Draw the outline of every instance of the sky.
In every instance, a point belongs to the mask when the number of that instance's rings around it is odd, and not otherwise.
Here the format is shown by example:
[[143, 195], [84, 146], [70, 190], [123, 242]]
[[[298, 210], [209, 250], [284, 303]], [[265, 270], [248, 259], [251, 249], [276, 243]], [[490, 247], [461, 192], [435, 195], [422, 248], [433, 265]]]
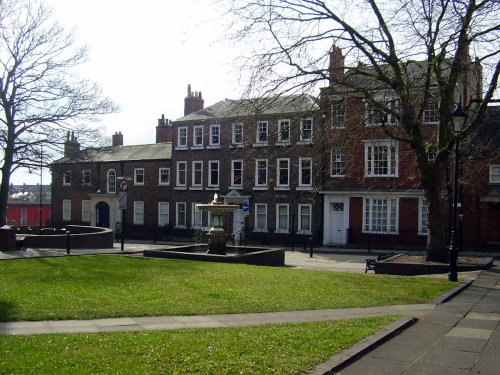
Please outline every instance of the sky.
[[[184, 100], [187, 93], [187, 85], [191, 83], [192, 91], [201, 91], [206, 107], [226, 98], [238, 99], [241, 95], [242, 88], [239, 82], [234, 60], [238, 53], [224, 38], [224, 25], [219, 11], [211, 0], [143, 0], [139, 2], [130, 0], [45, 0], [46, 5], [52, 7], [56, 19], [68, 30], [74, 29], [77, 45], [87, 45], [89, 49], [89, 60], [77, 70], [82, 78], [87, 78], [102, 85], [104, 95], [111, 98], [121, 108], [119, 113], [102, 116], [97, 126], [103, 126], [108, 137], [119, 131], [123, 132], [125, 145], [154, 143], [157, 121], [163, 113], [166, 118], [174, 120], [183, 116]], [[15, 172], [11, 179], [12, 184], [40, 184], [40, 175]], [[50, 184], [49, 169], [43, 169], [42, 184]]]

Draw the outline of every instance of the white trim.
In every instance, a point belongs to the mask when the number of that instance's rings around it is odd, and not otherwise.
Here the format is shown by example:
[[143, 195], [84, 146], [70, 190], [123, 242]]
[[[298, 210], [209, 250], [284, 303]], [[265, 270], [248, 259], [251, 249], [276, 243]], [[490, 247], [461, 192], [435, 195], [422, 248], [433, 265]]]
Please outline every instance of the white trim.
[[[203, 145], [204, 135], [204, 128], [205, 127], [197, 125], [199, 126], [193, 126], [192, 146], [191, 149], [203, 149], [204, 143]], [[197, 135], [196, 136], [196, 131], [201, 129], [201, 143], [197, 143], [196, 141]]]
[[[277, 203], [276, 206], [276, 216], [275, 229], [275, 233], [289, 233], [290, 208], [288, 203]], [[280, 215], [279, 209], [281, 206], [286, 208], [286, 228], [279, 228], [279, 221]]]
[[[211, 126], [210, 124], [209, 139], [209, 145], [207, 148], [211, 149], [218, 148], [220, 147], [221, 141], [221, 128], [219, 124], [212, 124]], [[214, 134], [213, 135], [214, 129], [217, 129], [217, 142], [213, 142], [213, 138]]]
[[[190, 189], [203, 187], [203, 161], [197, 160], [193, 160], [192, 163], [192, 174], [191, 187]], [[200, 177], [200, 181], [199, 183], [195, 183], [196, 177], [194, 173], [199, 172]], [[201, 165], [201, 167], [198, 171], [195, 167], [195, 165]]]
[[[134, 168], [134, 185], [143, 186], [145, 183], [145, 169], [143, 168]], [[142, 171], [142, 182], [138, 182], [137, 180], [137, 176], [141, 174], [137, 173], [139, 172]]]

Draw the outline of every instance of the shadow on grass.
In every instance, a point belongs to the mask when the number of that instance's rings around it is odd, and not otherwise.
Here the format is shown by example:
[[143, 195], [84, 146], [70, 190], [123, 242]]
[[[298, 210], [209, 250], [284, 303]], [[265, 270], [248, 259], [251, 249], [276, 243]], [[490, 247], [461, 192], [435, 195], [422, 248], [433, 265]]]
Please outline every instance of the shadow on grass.
[[5, 322], [14, 321], [15, 319], [15, 306], [11, 303], [3, 301], [0, 301], [0, 322]]

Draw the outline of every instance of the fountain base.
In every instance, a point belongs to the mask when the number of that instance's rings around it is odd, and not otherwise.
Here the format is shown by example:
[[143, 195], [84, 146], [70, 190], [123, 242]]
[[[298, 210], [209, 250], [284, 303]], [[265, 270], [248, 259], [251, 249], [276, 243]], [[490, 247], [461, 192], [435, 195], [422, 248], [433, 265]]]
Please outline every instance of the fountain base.
[[211, 254], [226, 255], [227, 253], [226, 240], [226, 236], [225, 231], [221, 228], [211, 228], [207, 235], [208, 245], [208, 249], [207, 254]]

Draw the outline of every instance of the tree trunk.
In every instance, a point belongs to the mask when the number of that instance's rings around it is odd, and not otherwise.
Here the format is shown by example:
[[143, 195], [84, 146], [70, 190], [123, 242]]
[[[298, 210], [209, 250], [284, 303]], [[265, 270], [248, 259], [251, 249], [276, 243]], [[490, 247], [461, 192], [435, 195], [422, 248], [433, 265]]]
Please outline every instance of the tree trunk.
[[427, 223], [428, 231], [426, 249], [426, 259], [429, 261], [442, 262], [446, 263], [448, 260], [448, 251], [445, 230], [445, 217], [443, 211], [443, 201], [441, 197], [441, 184], [437, 184], [425, 190], [425, 194], [427, 201]]
[[8, 199], [10, 180], [10, 171], [5, 162], [1, 169], [2, 171], [2, 179], [0, 187], [0, 227], [6, 224], [6, 219]]

